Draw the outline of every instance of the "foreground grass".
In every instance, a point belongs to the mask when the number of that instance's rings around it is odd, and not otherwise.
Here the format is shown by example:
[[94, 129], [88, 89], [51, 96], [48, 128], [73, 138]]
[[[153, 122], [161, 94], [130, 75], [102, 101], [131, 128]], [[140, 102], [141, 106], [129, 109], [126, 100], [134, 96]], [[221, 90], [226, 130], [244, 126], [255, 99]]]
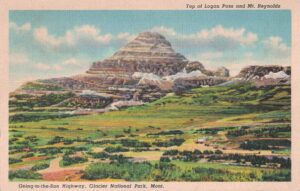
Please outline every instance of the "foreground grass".
[[88, 166], [82, 178], [91, 180], [108, 178], [117, 179], [123, 179], [129, 181], [270, 181], [290, 181], [290, 170], [286, 169], [282, 169], [278, 170], [274, 169], [266, 169], [251, 167], [240, 167], [214, 163], [203, 163], [181, 162], [176, 161], [176, 162], [167, 163], [163, 162], [157, 163], [120, 163], [122, 164], [114, 163], [109, 164], [105, 163], [95, 163]]

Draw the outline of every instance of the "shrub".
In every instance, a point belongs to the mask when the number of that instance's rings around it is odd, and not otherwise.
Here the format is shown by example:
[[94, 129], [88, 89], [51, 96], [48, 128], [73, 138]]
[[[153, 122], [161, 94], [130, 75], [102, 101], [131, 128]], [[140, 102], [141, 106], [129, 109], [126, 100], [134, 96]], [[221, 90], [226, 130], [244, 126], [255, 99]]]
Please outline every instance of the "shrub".
[[152, 133], [146, 135], [180, 135], [184, 134], [184, 132], [180, 130], [172, 130], [168, 131], [162, 131], [158, 133]]
[[94, 157], [92, 158], [97, 158], [104, 159], [109, 158], [110, 155], [104, 152], [101, 152], [97, 153], [92, 153], [90, 154]]
[[137, 163], [127, 162], [122, 164], [114, 163], [109, 164], [105, 163], [97, 163], [89, 165], [85, 171], [83, 178], [91, 180], [108, 178], [119, 179], [123, 179], [129, 181], [136, 181], [147, 180], [147, 179], [151, 173], [152, 169], [153, 168], [151, 164], [147, 162], [141, 163]]
[[222, 154], [224, 153], [220, 150], [216, 150], [215, 153], [216, 154]]
[[201, 155], [202, 153], [200, 150], [196, 149], [195, 149], [193, 153], [193, 154], [197, 155]]
[[125, 135], [115, 135], [115, 138], [118, 138], [125, 137]]
[[28, 136], [24, 138], [26, 139], [24, 140], [27, 140], [31, 142], [35, 142], [39, 140], [38, 139], [36, 136]]
[[60, 131], [64, 131], [69, 130], [67, 128], [63, 127], [58, 127], [57, 129]]
[[162, 141], [154, 142], [153, 144], [159, 147], [168, 147], [175, 146], [179, 146], [185, 141], [184, 139], [180, 139], [174, 138], [175, 139], [171, 139], [168, 141]]
[[126, 139], [122, 139], [121, 142], [122, 145], [126, 147], [148, 147], [152, 146], [150, 144], [146, 142], [142, 142], [137, 140]]
[[52, 140], [48, 141], [48, 144], [54, 144], [62, 142], [62, 141], [64, 138], [65, 137], [55, 136]]
[[46, 163], [42, 163], [34, 165], [31, 169], [32, 171], [36, 171], [44, 169], [49, 168], [50, 165]]
[[62, 149], [61, 148], [53, 147], [49, 147], [47, 148], [41, 148], [37, 149], [38, 151], [47, 155], [50, 155], [48, 154], [52, 155], [60, 153], [62, 153]]
[[68, 145], [73, 144], [74, 141], [70, 139], [64, 139], [63, 143], [65, 144], [63, 145]]
[[240, 145], [240, 148], [245, 149], [254, 150], [252, 149], [259, 150], [270, 150], [278, 148], [278, 146], [281, 146], [290, 147], [291, 143], [290, 140], [252, 140], [250, 141], [246, 141]]
[[180, 152], [177, 150], [168, 150], [164, 152], [163, 155], [168, 155], [173, 156], [178, 154]]
[[63, 158], [62, 162], [63, 166], [68, 166], [74, 164], [87, 162], [88, 160], [85, 158], [77, 156], [73, 157], [67, 156], [69, 155], [64, 155]]
[[128, 158], [130, 157], [125, 157], [121, 154], [122, 155], [109, 155], [109, 159], [112, 161], [119, 163], [117, 164], [122, 164], [128, 162]]
[[204, 150], [203, 154], [210, 155], [210, 154], [214, 154], [213, 151], [209, 150]]
[[76, 146], [78, 147], [71, 147], [68, 149], [72, 149], [74, 151], [87, 151], [88, 149], [88, 147], [80, 146]]
[[76, 94], [74, 94], [70, 92], [63, 94], [56, 94], [50, 93], [52, 94], [43, 95], [39, 97], [36, 99], [34, 104], [37, 106], [48, 106], [59, 103], [60, 102], [66, 99], [73, 97]]
[[172, 161], [168, 158], [170, 157], [161, 157], [160, 160], [160, 162], [170, 162]]
[[126, 133], [130, 134], [132, 130], [131, 130], [130, 126], [128, 129], [123, 129], [123, 132]]
[[20, 158], [27, 158], [35, 156], [34, 155], [34, 153], [27, 153]]
[[291, 181], [291, 173], [289, 172], [284, 172], [272, 173], [264, 172], [262, 176], [263, 181]]
[[104, 149], [105, 151], [110, 153], [117, 152], [127, 152], [130, 150], [128, 148], [124, 148], [124, 147], [119, 146], [117, 147], [107, 147]]
[[20, 113], [22, 114], [17, 114], [9, 116], [9, 122], [13, 123], [16, 122], [22, 122], [37, 121], [49, 119], [64, 118], [72, 116], [75, 116], [72, 114], [60, 114], [56, 113], [46, 114], [46, 115], [42, 113], [33, 114], [29, 113]]
[[42, 177], [42, 175], [31, 170], [17, 170], [15, 171], [10, 171], [9, 174], [9, 179], [12, 180], [15, 178], [28, 179], [41, 179]]
[[22, 162], [22, 160], [21, 159], [9, 158], [9, 164], [14, 164], [15, 163]]
[[[180, 152], [180, 156], [179, 159], [187, 162], [192, 161], [196, 162], [196, 160], [197, 162], [200, 158], [199, 154], [195, 154], [195, 150], [194, 152], [190, 151], [186, 151], [186, 150], [182, 152]], [[198, 153], [197, 151], [196, 153]]]

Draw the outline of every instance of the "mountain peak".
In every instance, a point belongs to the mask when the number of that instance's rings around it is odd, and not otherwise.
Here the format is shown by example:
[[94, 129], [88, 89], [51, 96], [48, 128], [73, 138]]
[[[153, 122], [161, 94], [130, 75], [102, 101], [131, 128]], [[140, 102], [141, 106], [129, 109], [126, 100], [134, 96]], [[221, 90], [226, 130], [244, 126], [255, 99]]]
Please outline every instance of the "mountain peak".
[[159, 33], [146, 31], [138, 34], [138, 36], [119, 50], [110, 57], [101, 62], [95, 63], [87, 73], [99, 73], [96, 71], [101, 71], [109, 69], [109, 68], [114, 70], [116, 69], [121, 70], [126, 73], [142, 72], [151, 73], [161, 76], [174, 74], [182, 70], [188, 61], [184, 56], [174, 51], [169, 41], [167, 41], [165, 37]]
[[159, 61], [162, 59], [170, 59], [173, 61], [178, 62], [178, 60], [185, 60], [185, 57], [180, 54], [175, 52], [172, 47], [170, 42], [166, 40], [166, 38], [160, 34], [155, 32], [141, 32], [143, 33], [139, 33], [137, 37], [119, 50], [113, 56], [108, 59], [111, 60], [129, 60], [148, 61], [146, 60], [153, 61]]
[[139, 33], [137, 37], [138, 38], [142, 37], [145, 38], [154, 38], [161, 39], [165, 39], [165, 37], [159, 33], [155, 32], [148, 31], [144, 31], [144, 32]]

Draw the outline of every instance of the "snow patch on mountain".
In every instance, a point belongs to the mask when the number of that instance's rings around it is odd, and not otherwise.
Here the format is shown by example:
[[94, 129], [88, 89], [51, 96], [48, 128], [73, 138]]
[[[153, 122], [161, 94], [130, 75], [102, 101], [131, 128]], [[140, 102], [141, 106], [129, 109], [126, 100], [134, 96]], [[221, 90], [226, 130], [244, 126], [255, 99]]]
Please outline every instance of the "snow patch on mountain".
[[184, 69], [182, 72], [178, 72], [178, 73], [174, 75], [166, 76], [162, 78], [163, 80], [174, 81], [177, 79], [182, 78], [187, 78], [194, 77], [207, 76], [204, 74], [199, 70], [191, 71], [193, 72], [187, 73]]
[[152, 73], [145, 73], [139, 72], [135, 72], [132, 77], [136, 79], [140, 79], [143, 80], [141, 79], [153, 80], [158, 81], [156, 80], [161, 80], [161, 78], [159, 76]]
[[269, 79], [286, 79], [290, 77], [291, 76], [287, 75], [284, 71], [278, 71], [280, 72], [276, 72], [272, 73], [274, 72], [269, 72], [269, 74], [265, 75], [264, 78]]

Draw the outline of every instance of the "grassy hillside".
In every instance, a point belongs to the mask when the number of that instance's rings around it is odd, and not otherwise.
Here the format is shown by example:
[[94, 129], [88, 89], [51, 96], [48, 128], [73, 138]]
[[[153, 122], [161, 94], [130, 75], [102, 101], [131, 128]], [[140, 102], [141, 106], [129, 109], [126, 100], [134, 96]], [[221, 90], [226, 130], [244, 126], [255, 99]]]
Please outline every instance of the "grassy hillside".
[[[139, 177], [135, 177], [134, 180], [164, 180], [161, 173], [170, 173], [165, 169], [157, 167], [161, 162], [171, 163], [172, 168], [178, 169], [178, 176], [174, 177], [170, 176], [168, 180], [186, 180], [190, 181], [211, 180], [222, 180], [222, 174], [228, 176], [222, 181], [234, 180], [241, 181], [256, 180], [260, 181], [267, 180], [282, 180], [282, 176], [289, 178], [285, 175], [290, 174], [289, 161], [275, 158], [263, 158], [267, 156], [283, 156], [288, 157], [290, 153], [290, 106], [291, 96], [290, 85], [257, 87], [247, 84], [230, 86], [202, 88], [197, 88], [179, 95], [169, 95], [151, 103], [140, 106], [99, 114], [48, 119], [46, 120], [22, 122], [12, 121], [10, 125], [10, 145], [11, 169], [14, 170], [36, 164], [29, 159], [22, 158], [26, 149], [34, 152], [34, 157], [45, 156], [40, 162], [63, 155], [69, 157], [62, 157], [66, 164], [95, 165], [87, 168], [81, 178], [94, 179], [104, 178], [125, 179], [130, 175], [126, 174], [115, 177], [98, 177], [93, 174], [118, 167], [102, 164], [101, 159], [113, 161], [117, 164], [125, 161], [127, 166], [137, 165], [133, 162], [140, 160], [151, 162], [144, 164], [143, 168], [150, 172], [151, 176], [143, 174]], [[196, 174], [201, 171], [207, 173], [207, 169], [197, 169], [205, 164], [209, 166], [211, 172], [216, 173], [215, 177], [210, 178]], [[250, 169], [248, 173], [234, 173], [236, 167], [232, 165], [248, 165], [248, 167], [237, 167]], [[165, 154], [168, 159], [161, 159], [167, 150], [179, 150], [176, 156]], [[184, 167], [188, 163], [192, 163], [193, 169], [186, 171]], [[196, 144], [198, 138], [205, 138], [205, 144]], [[224, 164], [227, 168], [224, 172], [217, 169]], [[260, 158], [247, 157], [244, 155], [260, 155]], [[75, 153], [80, 154], [80, 158], [71, 158]], [[200, 149], [200, 153], [189, 154], [188, 150], [194, 152]], [[257, 143], [263, 143], [264, 147], [257, 147]], [[254, 173], [253, 177], [249, 179], [249, 174]], [[191, 177], [186, 177], [193, 170]], [[230, 156], [235, 153], [239, 156]], [[275, 168], [276, 164], [280, 169]], [[122, 155], [121, 159], [118, 155]]]

